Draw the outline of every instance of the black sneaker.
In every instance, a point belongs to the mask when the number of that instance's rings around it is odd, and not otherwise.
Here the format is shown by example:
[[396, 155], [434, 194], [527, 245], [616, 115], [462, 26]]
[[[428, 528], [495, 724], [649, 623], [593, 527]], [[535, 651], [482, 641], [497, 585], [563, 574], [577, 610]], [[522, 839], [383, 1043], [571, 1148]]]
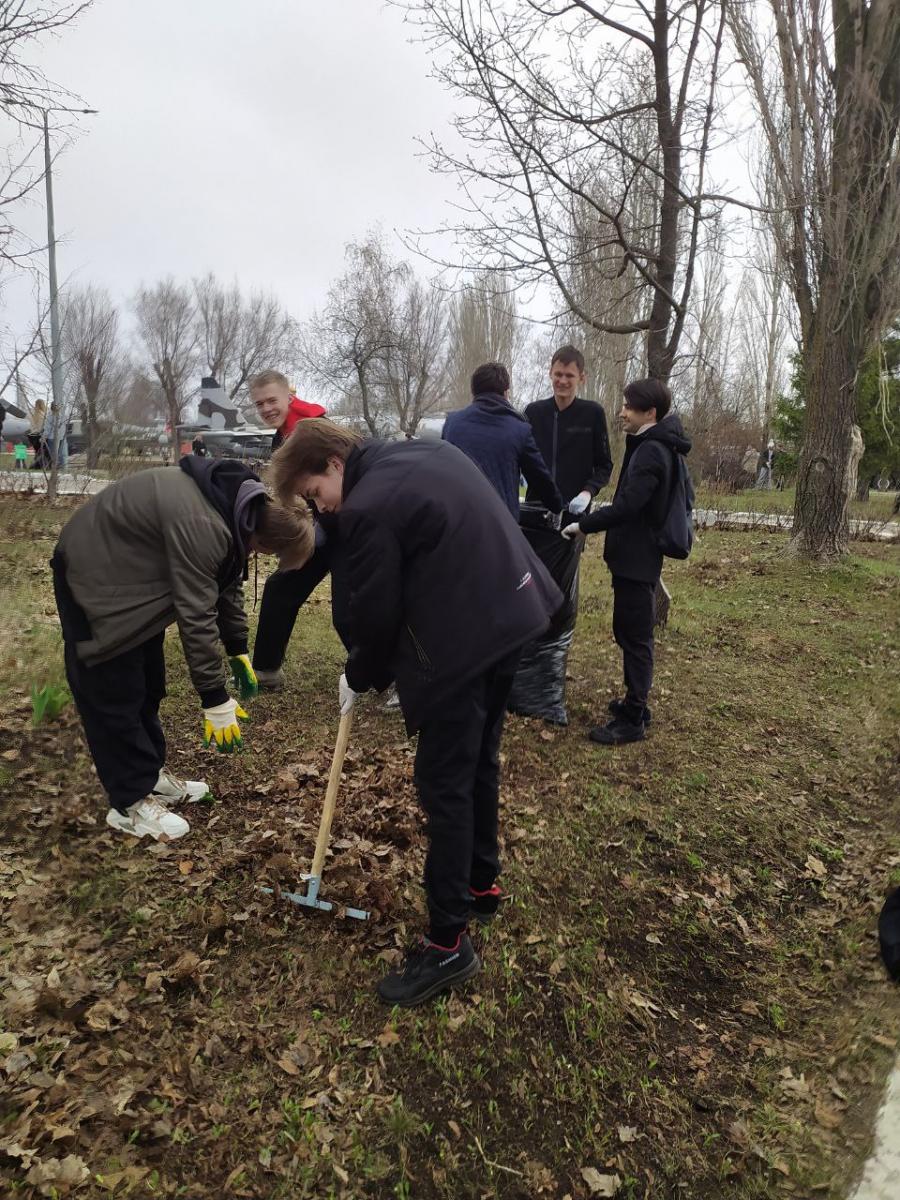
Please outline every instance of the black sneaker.
[[377, 986], [378, 998], [387, 1004], [408, 1007], [417, 1005], [445, 990], [474, 976], [481, 968], [481, 962], [473, 947], [468, 933], [464, 932], [459, 937], [455, 946], [449, 949], [437, 945], [423, 938], [409, 950], [400, 969], [389, 973]]
[[490, 889], [479, 891], [470, 887], [470, 911], [476, 920], [483, 925], [489, 924], [497, 914], [503, 895], [498, 885], [494, 884]]
[[[626, 713], [626, 701], [623, 699], [612, 699], [608, 705], [608, 712], [615, 718], [620, 719], [624, 717]], [[645, 726], [649, 726], [652, 722], [652, 711], [649, 707], [645, 706], [643, 710], [643, 722]]]
[[643, 723], [633, 723], [614, 718], [605, 725], [592, 728], [589, 732], [588, 737], [593, 742], [604, 745], [620, 745], [643, 740], [645, 736], [645, 727]]

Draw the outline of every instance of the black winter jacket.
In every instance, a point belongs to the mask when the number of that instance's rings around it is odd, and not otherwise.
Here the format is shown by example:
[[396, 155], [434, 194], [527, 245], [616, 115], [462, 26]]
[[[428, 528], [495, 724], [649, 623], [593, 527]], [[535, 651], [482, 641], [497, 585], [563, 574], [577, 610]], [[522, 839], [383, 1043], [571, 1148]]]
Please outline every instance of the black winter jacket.
[[623, 578], [656, 583], [661, 573], [663, 556], [656, 543], [655, 534], [661, 527], [668, 512], [676, 453], [686, 455], [692, 446], [676, 413], [671, 413], [640, 435], [627, 435], [625, 453], [613, 502], [583, 516], [578, 523], [583, 533], [590, 533], [607, 530], [603, 555], [612, 574]]
[[345, 465], [343, 500], [338, 516], [339, 537], [344, 552], [349, 600], [351, 650], [345, 674], [353, 690], [382, 689], [395, 679], [408, 731], [415, 732], [438, 708], [447, 695], [545, 631], [564, 597], [528, 545], [516, 523], [484, 475], [460, 450], [446, 442], [418, 440], [400, 443], [368, 442], [352, 451]]
[[[612, 468], [605, 413], [599, 404], [577, 397], [567, 409], [560, 411], [553, 396], [528, 405], [524, 413], [532, 428], [537, 445], [566, 503], [586, 489], [593, 496], [609, 482]], [[526, 500], [539, 502], [541, 498], [531, 486], [526, 493]]]

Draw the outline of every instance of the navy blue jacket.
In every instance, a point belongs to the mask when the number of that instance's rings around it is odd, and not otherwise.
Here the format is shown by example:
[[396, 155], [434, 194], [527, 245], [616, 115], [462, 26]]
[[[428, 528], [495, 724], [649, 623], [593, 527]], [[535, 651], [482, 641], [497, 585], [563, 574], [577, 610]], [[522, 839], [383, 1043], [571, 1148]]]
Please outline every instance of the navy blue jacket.
[[686, 455], [692, 446], [676, 413], [669, 414], [640, 435], [627, 435], [624, 458], [612, 505], [602, 506], [581, 517], [577, 524], [585, 534], [606, 530], [604, 557], [613, 576], [645, 582], [656, 582], [660, 577], [663, 557], [656, 540], [656, 534], [664, 523], [670, 503], [676, 454]]
[[486, 478], [468, 458], [452, 445], [423, 439], [397, 443], [367, 442], [352, 451], [345, 463], [342, 506], [337, 514], [338, 537], [344, 554], [347, 624], [346, 639], [352, 647], [346, 667], [347, 680], [354, 690], [382, 689], [394, 679], [408, 731], [412, 733], [437, 712], [448, 695], [545, 631], [564, 598]]
[[486, 394], [475, 397], [467, 408], [448, 415], [443, 428], [442, 438], [456, 446], [475, 462], [501, 497], [515, 519], [519, 517], [519, 476], [524, 474], [530, 494], [552, 512], [561, 512], [563, 499], [537, 447], [529, 422], [500, 395]]

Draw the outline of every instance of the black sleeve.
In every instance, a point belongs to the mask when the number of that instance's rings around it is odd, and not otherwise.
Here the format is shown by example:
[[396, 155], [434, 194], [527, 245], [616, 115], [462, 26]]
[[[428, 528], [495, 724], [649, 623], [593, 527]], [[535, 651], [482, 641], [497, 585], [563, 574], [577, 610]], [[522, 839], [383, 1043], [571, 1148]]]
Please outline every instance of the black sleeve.
[[371, 517], [354, 513], [339, 517], [340, 537], [346, 551], [346, 570], [349, 595], [350, 639], [352, 647], [346, 670], [348, 682], [355, 692], [365, 692], [371, 687], [381, 690], [393, 679], [389, 664], [402, 624], [402, 555], [400, 545], [391, 531]]
[[552, 512], [559, 513], [564, 508], [564, 500], [551, 475], [537, 446], [531, 429], [529, 427], [519, 459], [519, 466], [529, 488], [533, 488], [542, 504]]
[[593, 430], [592, 475], [583, 487], [595, 496], [609, 481], [612, 471], [612, 461], [610, 452], [605, 413], [601, 406], [597, 404]]
[[667, 476], [666, 465], [657, 452], [648, 448], [636, 451], [629, 465], [627, 476], [612, 504], [603, 506], [582, 517], [578, 523], [580, 530], [585, 534], [602, 531], [631, 520], [640, 515]]

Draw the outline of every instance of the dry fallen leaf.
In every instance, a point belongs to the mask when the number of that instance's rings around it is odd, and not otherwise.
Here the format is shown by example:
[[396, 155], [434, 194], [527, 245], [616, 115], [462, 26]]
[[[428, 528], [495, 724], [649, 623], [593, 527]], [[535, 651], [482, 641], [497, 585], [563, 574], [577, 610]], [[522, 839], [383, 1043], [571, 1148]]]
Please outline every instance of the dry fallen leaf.
[[591, 1195], [601, 1197], [614, 1197], [621, 1186], [621, 1177], [617, 1174], [602, 1174], [594, 1167], [581, 1168], [581, 1174], [590, 1191]]
[[383, 1031], [376, 1039], [379, 1045], [384, 1048], [396, 1044], [400, 1042], [400, 1035], [387, 1024]]

